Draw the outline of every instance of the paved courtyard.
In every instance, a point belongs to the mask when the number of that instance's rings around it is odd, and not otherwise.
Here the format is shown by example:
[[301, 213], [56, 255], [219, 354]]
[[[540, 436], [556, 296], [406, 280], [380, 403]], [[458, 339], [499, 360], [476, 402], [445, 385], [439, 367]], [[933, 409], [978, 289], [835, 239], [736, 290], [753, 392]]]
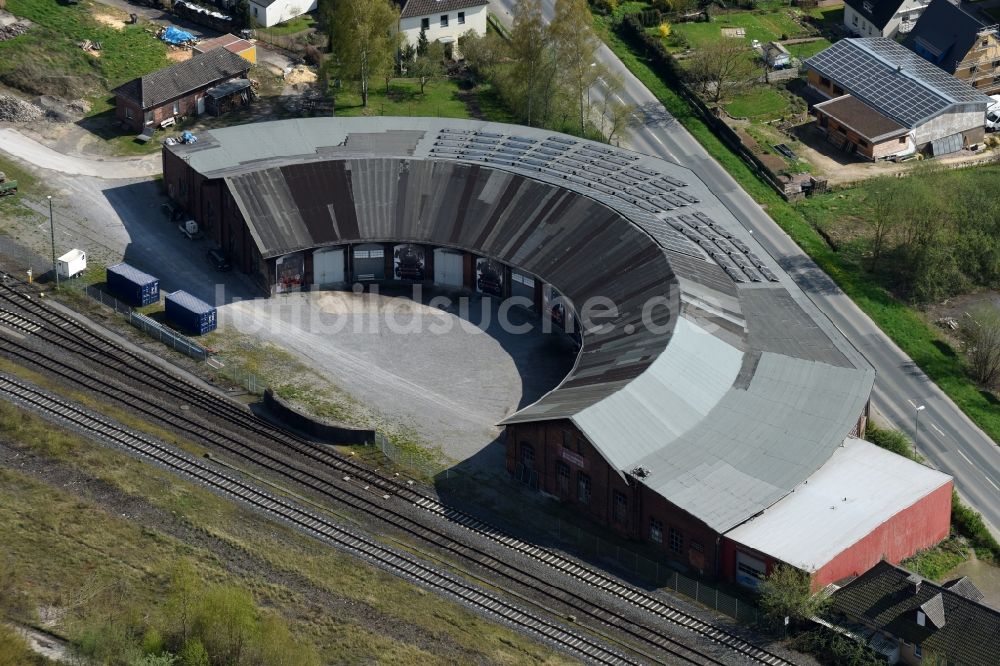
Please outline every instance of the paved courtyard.
[[225, 332], [249, 333], [289, 351], [362, 403], [404, 427], [413, 429], [424, 441], [441, 446], [445, 455], [457, 461], [476, 456], [476, 465], [500, 465], [503, 453], [495, 424], [521, 406], [531, 403], [556, 385], [571, 368], [575, 356], [573, 342], [562, 333], [543, 333], [539, 317], [515, 306], [502, 319], [526, 332], [514, 332], [500, 320], [503, 310], [492, 299], [427, 289], [413, 299], [410, 288], [382, 289], [379, 294], [338, 291], [284, 294], [273, 298], [232, 302], [219, 309], [220, 328]]

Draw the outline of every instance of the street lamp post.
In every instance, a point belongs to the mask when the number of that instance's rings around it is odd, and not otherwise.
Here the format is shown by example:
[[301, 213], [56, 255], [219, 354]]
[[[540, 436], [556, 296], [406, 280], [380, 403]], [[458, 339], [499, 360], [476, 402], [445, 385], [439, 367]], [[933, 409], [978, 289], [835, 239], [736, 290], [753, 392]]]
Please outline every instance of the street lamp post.
[[920, 413], [926, 408], [925, 405], [920, 405], [915, 408], [915, 430], [913, 447], [914, 451], [914, 457], [916, 458], [918, 454], [917, 447], [919, 435], [919, 421]]
[[56, 257], [54, 231], [54, 221], [52, 203], [52, 196], [48, 194], [47, 198], [49, 203], [50, 223], [51, 251], [52, 261], [52, 266], [57, 288], [59, 287], [59, 278]]

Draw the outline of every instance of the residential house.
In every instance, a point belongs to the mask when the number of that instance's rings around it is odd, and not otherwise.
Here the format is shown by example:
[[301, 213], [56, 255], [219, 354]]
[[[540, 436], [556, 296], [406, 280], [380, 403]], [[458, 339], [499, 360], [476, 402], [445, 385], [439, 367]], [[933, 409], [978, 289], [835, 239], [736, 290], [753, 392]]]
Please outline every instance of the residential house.
[[249, 0], [251, 14], [259, 27], [271, 27], [290, 20], [302, 15], [317, 10], [318, 0]]
[[850, 32], [862, 37], [874, 37], [878, 36], [894, 38], [899, 34], [908, 32], [915, 24], [924, 8], [929, 4], [931, 0], [845, 0], [844, 13], [844, 24]]
[[257, 64], [256, 46], [252, 42], [228, 33], [219, 37], [198, 42], [192, 49], [195, 55], [203, 54], [220, 47], [242, 57], [247, 60], [252, 64]]
[[[809, 85], [825, 97], [838, 98], [848, 94], [854, 99], [832, 104], [817, 104], [817, 125], [835, 145], [872, 159], [901, 156], [918, 151], [933, 155], [943, 155], [982, 142], [985, 136], [985, 111], [991, 100], [968, 83], [957, 79], [890, 39], [877, 37], [843, 39], [805, 61]], [[898, 127], [907, 128], [906, 136], [899, 135]], [[895, 151], [887, 142], [895, 141]]]
[[982, 603], [982, 594], [965, 578], [939, 585], [883, 560], [865, 573], [833, 592], [831, 608], [836, 618], [835, 624], [882, 653], [890, 664], [951, 664], [965, 666], [993, 666], [1000, 658], [1000, 612]]
[[471, 30], [481, 36], [486, 34], [488, 0], [407, 0], [400, 14], [399, 29], [410, 45], [416, 46], [421, 30], [425, 32], [428, 42], [439, 41], [445, 44], [456, 43], [461, 35]]
[[[205, 111], [206, 93], [211, 89], [237, 79], [243, 79], [248, 87], [247, 75], [251, 65], [249, 61], [223, 48], [219, 48], [127, 82], [113, 91], [116, 97], [116, 117], [127, 127], [140, 132], [146, 127], [159, 126], [180, 116], [199, 115]], [[244, 95], [238, 91], [233, 95]]]
[[970, 83], [977, 89], [988, 95], [1000, 93], [1000, 42], [996, 25], [988, 26], [956, 5], [946, 0], [933, 0], [902, 44], [908, 48], [955, 77]]

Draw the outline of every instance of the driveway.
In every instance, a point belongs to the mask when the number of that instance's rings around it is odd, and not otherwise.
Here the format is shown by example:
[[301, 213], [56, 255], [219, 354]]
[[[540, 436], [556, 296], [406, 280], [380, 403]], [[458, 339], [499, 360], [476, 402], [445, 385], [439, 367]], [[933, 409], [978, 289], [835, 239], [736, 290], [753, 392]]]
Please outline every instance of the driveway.
[[88, 176], [104, 179], [125, 179], [151, 177], [162, 173], [161, 155], [157, 153], [139, 158], [98, 158], [64, 154], [56, 151], [20, 133], [12, 128], [0, 128], [0, 151], [10, 155], [39, 168], [58, 172], [64, 175]]

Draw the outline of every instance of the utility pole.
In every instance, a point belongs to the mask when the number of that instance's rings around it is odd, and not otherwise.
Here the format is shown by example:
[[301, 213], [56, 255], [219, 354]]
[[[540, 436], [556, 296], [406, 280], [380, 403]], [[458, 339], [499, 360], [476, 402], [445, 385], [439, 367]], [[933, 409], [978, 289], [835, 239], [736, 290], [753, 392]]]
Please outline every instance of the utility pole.
[[49, 205], [50, 221], [51, 248], [52, 260], [52, 267], [56, 283], [57, 290], [59, 286], [59, 280], [58, 269], [56, 259], [54, 228], [54, 221], [52, 203], [52, 196], [48, 195], [47, 197]]
[[919, 421], [920, 413], [926, 408], [925, 405], [920, 405], [915, 408], [915, 430], [913, 447], [914, 451], [914, 459], [918, 458], [918, 451], [919, 425]]

